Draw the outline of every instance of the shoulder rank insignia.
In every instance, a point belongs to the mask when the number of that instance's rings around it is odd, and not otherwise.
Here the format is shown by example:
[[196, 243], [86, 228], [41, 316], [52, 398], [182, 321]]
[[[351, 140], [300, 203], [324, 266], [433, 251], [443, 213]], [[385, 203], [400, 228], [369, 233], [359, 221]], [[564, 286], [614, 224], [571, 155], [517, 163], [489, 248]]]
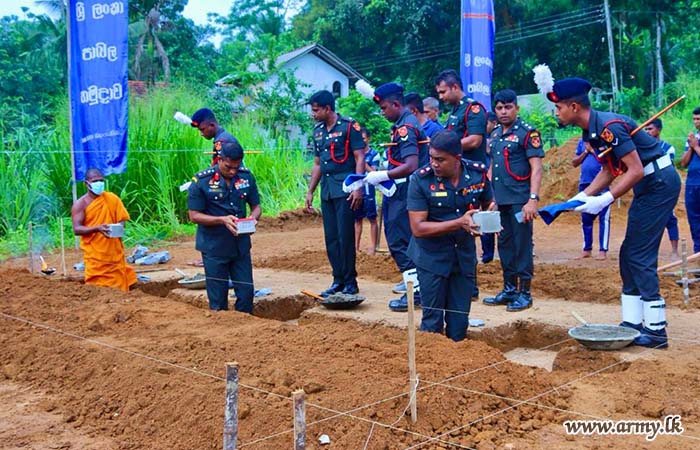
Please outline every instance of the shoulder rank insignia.
[[241, 173], [250, 173], [250, 169], [246, 167], [239, 167], [238, 172]]
[[600, 134], [600, 138], [604, 141], [608, 143], [612, 143], [614, 139], [614, 135], [613, 134], [608, 128], [604, 128], [602, 132]]
[[403, 138], [407, 136], [408, 134], [408, 130], [406, 126], [401, 126], [397, 131], [398, 135]]
[[429, 165], [422, 168], [418, 171], [418, 175], [421, 177], [423, 177], [431, 174], [432, 173], [432, 169]]
[[479, 113], [481, 109], [479, 105], [477, 104], [473, 104], [470, 109], [472, 113]]
[[486, 172], [487, 170], [486, 165], [483, 163], [478, 162], [470, 161], [468, 165], [469, 168], [474, 169], [475, 169], [480, 172]]
[[353, 124], [353, 128], [357, 131], [359, 132], [361, 131], [361, 127], [358, 122], [354, 122]]
[[215, 172], [216, 171], [212, 168], [210, 168], [197, 173], [196, 177], [201, 178], [203, 178]]
[[541, 138], [539, 132], [535, 131], [530, 134], [530, 144], [531, 144], [533, 148], [540, 148], [541, 146]]

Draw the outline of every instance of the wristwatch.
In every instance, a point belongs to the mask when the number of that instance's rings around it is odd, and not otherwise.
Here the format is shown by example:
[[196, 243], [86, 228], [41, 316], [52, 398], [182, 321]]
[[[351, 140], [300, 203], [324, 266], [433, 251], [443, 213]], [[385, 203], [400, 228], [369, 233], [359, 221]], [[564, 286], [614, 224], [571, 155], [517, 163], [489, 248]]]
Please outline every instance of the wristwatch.
[[529, 198], [533, 200], [539, 201], [540, 199], [538, 195], [534, 193], [530, 193]]

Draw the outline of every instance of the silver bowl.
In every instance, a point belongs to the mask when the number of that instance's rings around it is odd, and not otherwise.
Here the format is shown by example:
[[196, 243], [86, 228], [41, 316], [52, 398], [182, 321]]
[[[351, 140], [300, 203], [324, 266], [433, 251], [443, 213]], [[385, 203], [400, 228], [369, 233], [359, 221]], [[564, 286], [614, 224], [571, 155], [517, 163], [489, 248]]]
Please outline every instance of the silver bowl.
[[588, 324], [569, 329], [568, 334], [573, 338], [586, 347], [595, 350], [614, 350], [624, 348], [640, 335], [640, 331], [630, 328], [616, 325]]
[[204, 274], [197, 274], [191, 277], [178, 280], [178, 284], [183, 287], [189, 289], [206, 289], [206, 278]]

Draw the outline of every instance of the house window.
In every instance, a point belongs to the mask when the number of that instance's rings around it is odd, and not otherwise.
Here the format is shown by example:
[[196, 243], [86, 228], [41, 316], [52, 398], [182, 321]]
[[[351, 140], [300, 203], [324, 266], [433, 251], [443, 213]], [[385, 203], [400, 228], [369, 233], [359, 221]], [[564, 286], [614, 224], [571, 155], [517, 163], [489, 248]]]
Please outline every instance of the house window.
[[333, 83], [332, 92], [335, 98], [339, 98], [341, 95], [341, 84], [338, 80]]

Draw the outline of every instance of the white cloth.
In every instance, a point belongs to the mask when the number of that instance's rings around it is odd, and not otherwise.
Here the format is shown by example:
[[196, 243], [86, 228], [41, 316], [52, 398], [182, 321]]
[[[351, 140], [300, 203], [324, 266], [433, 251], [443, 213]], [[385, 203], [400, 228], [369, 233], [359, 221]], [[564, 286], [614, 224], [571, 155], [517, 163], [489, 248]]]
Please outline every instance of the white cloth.
[[613, 194], [609, 191], [601, 195], [586, 197], [584, 201], [585, 203], [575, 208], [575, 211], [580, 212], [596, 215], [601, 211], [607, 206], [613, 203], [614, 199]]
[[640, 295], [631, 295], [621, 294], [622, 316], [622, 320], [625, 322], [636, 325], [642, 324], [643, 318], [643, 302]]
[[377, 171], [369, 172], [365, 178], [365, 182], [375, 186], [381, 182], [389, 180], [388, 171], [381, 170], [383, 171]]
[[419, 283], [417, 275], [417, 271], [414, 267], [414, 269], [409, 269], [403, 272], [402, 271], [402, 276], [403, 280], [407, 287], [409, 282], [413, 283], [414, 292], [416, 292], [419, 288]]
[[644, 301], [643, 304], [644, 326], [653, 331], [658, 331], [663, 330], [666, 326], [666, 306], [664, 298], [652, 301]]

